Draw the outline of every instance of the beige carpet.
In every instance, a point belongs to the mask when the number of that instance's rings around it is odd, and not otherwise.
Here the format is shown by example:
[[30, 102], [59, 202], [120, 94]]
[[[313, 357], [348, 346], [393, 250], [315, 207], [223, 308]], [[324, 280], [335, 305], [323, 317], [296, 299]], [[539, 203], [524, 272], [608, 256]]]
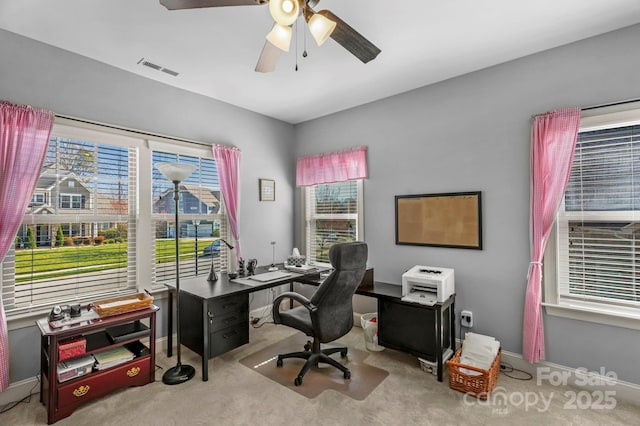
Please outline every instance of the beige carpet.
[[[259, 329], [251, 329], [250, 343], [209, 361], [209, 381], [203, 383], [201, 376], [200, 358], [190, 350], [182, 349], [183, 363], [196, 367], [196, 376], [188, 382], [177, 386], [168, 386], [161, 383], [162, 372], [176, 364], [176, 356], [167, 359], [163, 352], [158, 353], [157, 363], [164, 369], [158, 369], [155, 382], [144, 387], [124, 389], [82, 406], [69, 417], [58, 422], [55, 426], [253, 426], [396, 426], [445, 426], [449, 425], [482, 426], [486, 425], [509, 426], [575, 426], [631, 425], [638, 424], [640, 405], [627, 403], [617, 396], [617, 406], [612, 410], [592, 409], [568, 409], [564, 406], [571, 401], [565, 394], [572, 388], [537, 385], [535, 381], [516, 380], [501, 374], [497, 384], [507, 401], [502, 398], [481, 403], [449, 388], [448, 382], [438, 382], [436, 377], [421, 370], [416, 357], [389, 349], [369, 354], [365, 363], [388, 371], [389, 375], [361, 402], [334, 390], [328, 390], [313, 398], [307, 398], [244, 366], [239, 360], [297, 333], [291, 328], [267, 324]], [[46, 412], [36, 394], [30, 402], [21, 404], [0, 416], [0, 426], [46, 426]], [[355, 328], [340, 340], [350, 348], [365, 351], [361, 328]], [[517, 397], [523, 393], [543, 395], [553, 400], [546, 410], [540, 401], [536, 406], [525, 406]]]
[[[339, 352], [331, 356], [351, 370], [351, 380], [345, 380], [341, 371], [332, 366], [322, 364], [309, 370], [305, 375], [301, 386], [294, 386], [294, 380], [305, 362], [304, 359], [290, 358], [283, 360], [283, 367], [276, 367], [276, 361], [277, 355], [301, 350], [308, 338], [305, 334], [298, 333], [258, 351], [240, 360], [240, 363], [270, 379], [308, 398], [315, 398], [325, 390], [332, 389], [356, 400], [363, 400], [390, 374], [382, 369], [366, 364], [365, 360], [370, 353], [349, 347], [347, 357], [341, 358]], [[323, 345], [322, 347], [336, 347], [340, 345]]]

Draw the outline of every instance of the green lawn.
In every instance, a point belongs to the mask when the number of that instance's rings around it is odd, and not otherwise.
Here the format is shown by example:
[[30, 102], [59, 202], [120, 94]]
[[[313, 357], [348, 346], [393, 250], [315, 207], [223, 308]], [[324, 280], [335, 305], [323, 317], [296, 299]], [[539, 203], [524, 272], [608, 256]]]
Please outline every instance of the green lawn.
[[[127, 243], [113, 243], [96, 246], [83, 246], [63, 247], [16, 250], [16, 282], [25, 282], [35, 278], [42, 279], [59, 277], [109, 269], [127, 267]], [[156, 240], [156, 263], [175, 262], [175, 240]], [[180, 243], [180, 259], [191, 259], [196, 257], [195, 248], [195, 239], [182, 239]], [[211, 244], [211, 240], [200, 240], [198, 244], [198, 251], [202, 253], [203, 248]]]

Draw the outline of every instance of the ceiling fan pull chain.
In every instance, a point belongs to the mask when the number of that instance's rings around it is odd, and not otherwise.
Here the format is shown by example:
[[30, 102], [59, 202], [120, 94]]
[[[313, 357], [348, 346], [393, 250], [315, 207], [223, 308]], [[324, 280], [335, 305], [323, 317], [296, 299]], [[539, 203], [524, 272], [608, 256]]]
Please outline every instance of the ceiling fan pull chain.
[[308, 56], [306, 47], [306, 31], [304, 31], [304, 26], [303, 29], [303, 37], [304, 49], [302, 55], [303, 58], [305, 58]]
[[294, 25], [295, 27], [295, 70], [297, 73], [298, 69], [298, 58], [297, 54], [298, 50], [298, 21], [297, 19]]

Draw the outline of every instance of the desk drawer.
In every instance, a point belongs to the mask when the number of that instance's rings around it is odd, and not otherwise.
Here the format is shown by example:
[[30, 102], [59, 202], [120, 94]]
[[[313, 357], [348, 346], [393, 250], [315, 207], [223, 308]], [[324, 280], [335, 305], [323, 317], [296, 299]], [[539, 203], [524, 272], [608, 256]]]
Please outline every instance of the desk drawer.
[[244, 323], [223, 329], [210, 334], [210, 358], [220, 355], [235, 348], [248, 343], [249, 341], [249, 326], [248, 322], [244, 322]]
[[73, 405], [75, 406], [107, 394], [117, 389], [129, 386], [140, 386], [149, 383], [150, 379], [151, 364], [149, 355], [130, 362], [126, 363], [118, 367], [94, 373], [74, 380], [68, 384], [62, 385], [58, 388], [58, 407], [63, 407]]
[[249, 306], [248, 299], [249, 299], [247, 294], [243, 294], [239, 295], [235, 295], [211, 300], [208, 303], [208, 309], [214, 317], [237, 311], [248, 311]]
[[248, 309], [246, 308], [243, 310], [239, 310], [231, 312], [221, 315], [215, 315], [210, 319], [209, 332], [214, 333], [219, 331], [236, 325], [247, 324], [249, 320]]

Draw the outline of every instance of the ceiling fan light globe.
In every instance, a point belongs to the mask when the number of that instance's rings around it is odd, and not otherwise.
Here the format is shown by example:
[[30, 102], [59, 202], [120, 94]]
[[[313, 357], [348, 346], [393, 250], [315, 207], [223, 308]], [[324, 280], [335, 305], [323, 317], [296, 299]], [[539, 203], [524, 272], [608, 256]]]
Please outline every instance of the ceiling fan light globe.
[[283, 51], [288, 52], [289, 50], [292, 37], [292, 31], [291, 27], [275, 24], [271, 31], [267, 34], [266, 38], [269, 42]]
[[288, 26], [293, 24], [297, 19], [300, 12], [298, 0], [270, 0], [269, 5], [270, 14], [275, 21], [282, 26]]
[[315, 40], [318, 46], [320, 46], [329, 38], [336, 27], [336, 22], [333, 21], [323, 16], [318, 14], [314, 14], [308, 21], [308, 25], [309, 29]]

